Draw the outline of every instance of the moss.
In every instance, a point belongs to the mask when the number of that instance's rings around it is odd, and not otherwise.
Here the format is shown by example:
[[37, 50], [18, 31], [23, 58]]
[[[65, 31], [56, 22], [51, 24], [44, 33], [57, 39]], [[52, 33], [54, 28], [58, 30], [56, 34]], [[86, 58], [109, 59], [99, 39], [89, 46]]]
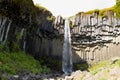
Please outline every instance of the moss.
[[84, 13], [87, 14], [99, 13], [99, 10], [97, 9], [93, 10], [91, 10]]
[[120, 0], [116, 0], [115, 10], [117, 18], [120, 18]]
[[103, 61], [96, 64], [94, 64], [90, 67], [87, 69], [90, 71], [94, 71], [96, 69], [106, 67], [110, 65], [109, 62], [109, 60], [105, 61]]
[[60, 65], [62, 65], [62, 61], [58, 59], [49, 57], [44, 57], [46, 56], [42, 57], [39, 59], [40, 63], [41, 64], [48, 67], [53, 70], [60, 71], [61, 71], [62, 66]]
[[89, 66], [88, 65], [85, 61], [84, 63], [78, 63], [74, 64], [75, 71], [76, 70], [83, 70], [81, 71], [87, 70]]
[[107, 16], [107, 11], [114, 11], [115, 7], [114, 5], [113, 7], [101, 9], [101, 10], [98, 9], [92, 10], [85, 12], [80, 12], [77, 14], [76, 15], [86, 14], [90, 14], [97, 13], [99, 15], [97, 16], [102, 16], [103, 17]]
[[91, 74], [94, 75], [101, 71], [103, 69], [98, 69], [91, 71]]
[[70, 23], [70, 28], [74, 28], [74, 24], [71, 20]]
[[49, 21], [53, 21], [54, 19], [54, 17], [52, 16], [48, 16], [47, 19]]
[[36, 12], [35, 11], [35, 7], [32, 0], [2, 0], [0, 3], [0, 14], [9, 18], [13, 20], [13, 22], [17, 25], [19, 25], [19, 27], [26, 27], [23, 25], [29, 26], [30, 24], [30, 19], [31, 15], [34, 16], [35, 16]]
[[94, 75], [98, 73], [102, 70], [105, 69], [104, 72], [104, 74], [102, 75], [109, 76], [107, 75], [110, 71], [110, 69], [114, 68], [116, 66], [120, 67], [120, 58], [119, 60], [114, 63], [115, 64], [110, 64], [110, 60], [100, 62], [96, 64], [94, 64], [90, 67], [88, 69], [92, 75]]
[[0, 51], [2, 51], [3, 47], [4, 46], [0, 45]]
[[99, 11], [99, 15], [103, 17], [106, 16], [107, 16], [107, 11], [114, 11], [114, 5], [113, 7], [107, 8], [105, 8]]
[[39, 5], [40, 4], [36, 4], [34, 5], [40, 9], [44, 9], [42, 10], [50, 11], [48, 9], [44, 7]]
[[47, 73], [51, 70], [45, 66], [41, 66], [39, 62], [40, 61], [35, 60], [32, 56], [29, 55], [24, 53], [25, 52], [10, 53], [6, 52], [2, 53], [0, 51], [0, 63], [1, 61], [0, 68], [0, 72], [10, 74], [17, 74], [21, 72], [22, 71], [24, 71], [36, 73]]

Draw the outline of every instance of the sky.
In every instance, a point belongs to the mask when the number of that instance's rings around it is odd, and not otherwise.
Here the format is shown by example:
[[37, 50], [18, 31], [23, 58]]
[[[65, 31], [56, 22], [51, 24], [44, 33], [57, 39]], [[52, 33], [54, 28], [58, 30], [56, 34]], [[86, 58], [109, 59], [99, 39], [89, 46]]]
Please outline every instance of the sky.
[[114, 5], [115, 5], [115, 0], [33, 0], [34, 2], [34, 4], [39, 4], [44, 7], [48, 9], [50, 11], [51, 11], [54, 16], [60, 15], [64, 17], [67, 17], [72, 16], [78, 13], [78, 12], [85, 11], [83, 12], [95, 9], [101, 9], [111, 7]]

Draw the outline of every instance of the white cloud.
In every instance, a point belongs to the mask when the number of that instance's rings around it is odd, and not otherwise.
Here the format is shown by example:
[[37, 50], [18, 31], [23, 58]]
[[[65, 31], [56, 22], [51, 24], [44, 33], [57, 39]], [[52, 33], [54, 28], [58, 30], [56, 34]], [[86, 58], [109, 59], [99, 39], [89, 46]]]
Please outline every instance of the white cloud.
[[70, 16], [75, 14], [81, 11], [87, 11], [93, 9], [91, 10], [96, 9], [100, 9], [110, 7], [114, 5], [115, 5], [115, 0], [33, 0], [35, 4], [37, 3], [45, 7], [53, 13], [53, 15], [57, 16], [55, 15], [61, 15], [67, 17], [65, 16]]

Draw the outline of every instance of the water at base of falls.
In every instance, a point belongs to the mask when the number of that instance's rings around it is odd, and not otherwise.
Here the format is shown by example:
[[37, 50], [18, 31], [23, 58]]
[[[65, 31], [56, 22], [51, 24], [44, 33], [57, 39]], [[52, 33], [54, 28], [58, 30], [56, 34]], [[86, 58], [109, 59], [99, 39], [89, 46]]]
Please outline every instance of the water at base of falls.
[[62, 61], [62, 71], [66, 74], [73, 72], [72, 71], [73, 65], [72, 61], [72, 57], [71, 44], [71, 36], [70, 31], [69, 20], [67, 19], [65, 20], [64, 33], [64, 41], [63, 48]]

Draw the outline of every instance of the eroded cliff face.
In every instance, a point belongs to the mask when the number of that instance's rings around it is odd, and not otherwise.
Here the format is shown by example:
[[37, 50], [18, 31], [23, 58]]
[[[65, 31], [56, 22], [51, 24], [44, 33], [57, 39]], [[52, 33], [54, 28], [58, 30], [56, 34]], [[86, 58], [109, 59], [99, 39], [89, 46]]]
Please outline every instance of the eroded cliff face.
[[32, 0], [22, 0], [24, 1], [18, 0], [10, 0], [6, 1], [2, 0], [0, 2], [0, 41], [1, 45], [6, 46], [8, 47], [10, 51], [17, 51], [22, 50], [30, 54], [31, 54], [37, 58], [39, 58], [42, 56], [52, 56], [54, 53], [54, 56], [61, 56], [60, 54], [62, 53], [62, 38], [59, 34], [58, 30], [54, 28], [54, 17], [51, 13], [51, 12], [42, 7], [34, 6]]
[[[118, 56], [120, 56], [119, 47], [120, 49], [120, 19], [116, 18], [116, 15], [114, 11], [112, 10], [107, 10], [103, 13], [106, 15], [101, 16], [98, 11], [96, 12], [90, 13], [86, 13], [80, 12], [82, 13], [77, 14], [74, 16], [69, 18], [71, 27], [72, 41], [73, 58], [73, 62], [82, 62], [87, 61], [89, 64], [98, 62], [104, 60], [105, 60]], [[63, 27], [64, 26], [59, 24], [57, 27], [60, 27], [56, 29], [58, 29], [60, 34], [63, 34], [64, 32]], [[58, 21], [62, 23], [62, 20], [65, 20], [61, 18], [62, 19]]]
[[[51, 13], [51, 12], [43, 8], [39, 8], [34, 6], [33, 2], [30, 0], [27, 1], [31, 3], [29, 6], [25, 6], [20, 3], [18, 4], [19, 0], [18, 1], [18, 2], [14, 2], [15, 0], [6, 1], [2, 0], [0, 2], [0, 9], [0, 38], [0, 42], [1, 44], [6, 46], [7, 45], [10, 49], [10, 51], [14, 51], [23, 50], [30, 54], [31, 54], [37, 58], [39, 58], [42, 56], [56, 57], [60, 59], [62, 58], [63, 43], [64, 25], [65, 18], [64, 20], [61, 16], [59, 16], [55, 18]], [[109, 10], [105, 12], [107, 14], [104, 16], [100, 16], [98, 12], [94, 12], [89, 14], [83, 13], [76, 14], [76, 15], [70, 18], [69, 17], [71, 30], [72, 38], [72, 46], [73, 58], [73, 62], [77, 62], [88, 61], [88, 63], [93, 63], [108, 59], [116, 56], [120, 56], [119, 47], [120, 49], [120, 19], [116, 19], [116, 15], [113, 10]], [[15, 9], [12, 12], [11, 9]], [[27, 2], [26, 5], [28, 4]]]
[[72, 25], [73, 28], [71, 30], [72, 36], [72, 42], [74, 55], [77, 55], [78, 59], [74, 57], [75, 61], [88, 61], [88, 63], [98, 62], [104, 60], [105, 60], [118, 56], [120, 56], [119, 47], [120, 49], [120, 19], [118, 19], [117, 20], [116, 15], [113, 10], [109, 10], [105, 12], [107, 14], [104, 16], [100, 16], [98, 12], [93, 12], [92, 14], [88, 14], [82, 13], [78, 14], [71, 18], [70, 18]]

